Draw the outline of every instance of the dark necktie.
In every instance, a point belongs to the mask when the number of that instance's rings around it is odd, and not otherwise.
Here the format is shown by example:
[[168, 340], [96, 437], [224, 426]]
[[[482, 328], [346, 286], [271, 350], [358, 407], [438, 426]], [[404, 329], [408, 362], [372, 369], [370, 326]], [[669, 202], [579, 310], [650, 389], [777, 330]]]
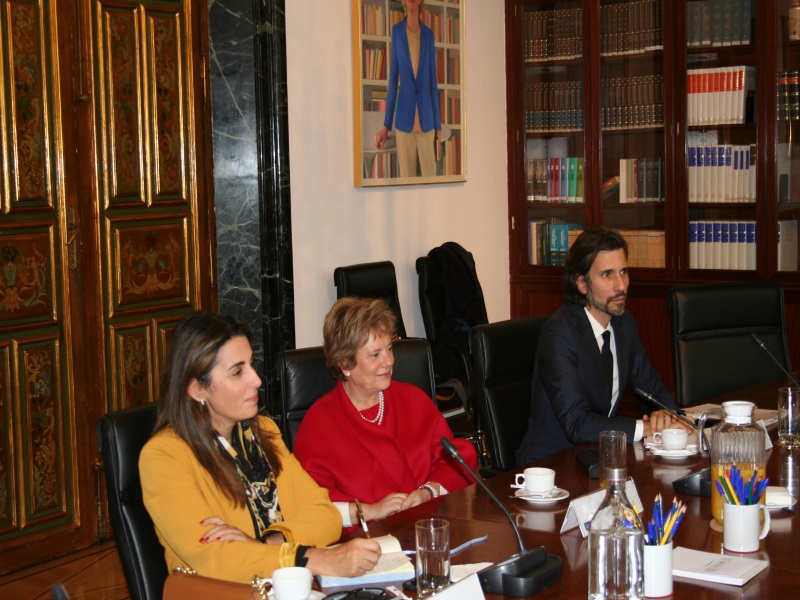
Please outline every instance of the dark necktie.
[[609, 397], [609, 401], [613, 392], [613, 358], [610, 346], [611, 338], [610, 330], [607, 330], [602, 333], [603, 345], [601, 352], [601, 356], [603, 367], [603, 372], [607, 383], [610, 396]]

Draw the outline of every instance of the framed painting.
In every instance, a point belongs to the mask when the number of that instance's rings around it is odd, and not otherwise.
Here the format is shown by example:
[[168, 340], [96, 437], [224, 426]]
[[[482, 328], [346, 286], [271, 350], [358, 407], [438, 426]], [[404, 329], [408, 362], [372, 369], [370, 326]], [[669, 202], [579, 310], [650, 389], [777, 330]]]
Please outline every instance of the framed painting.
[[356, 187], [365, 187], [460, 182], [466, 181], [466, 132], [464, 94], [464, 66], [465, 0], [352, 0], [354, 108], [354, 182]]

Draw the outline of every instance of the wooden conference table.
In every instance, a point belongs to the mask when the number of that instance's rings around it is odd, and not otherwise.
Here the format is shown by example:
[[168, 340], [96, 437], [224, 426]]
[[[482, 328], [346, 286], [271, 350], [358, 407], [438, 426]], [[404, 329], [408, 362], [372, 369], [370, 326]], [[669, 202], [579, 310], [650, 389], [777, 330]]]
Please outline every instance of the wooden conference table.
[[[516, 538], [505, 516], [478, 485], [474, 485], [428, 502], [378, 522], [370, 523], [372, 535], [392, 534], [399, 539], [403, 548], [414, 548], [414, 523], [421, 518], [440, 517], [451, 521], [451, 547], [488, 533], [488, 540], [465, 550], [453, 558], [453, 564], [463, 564], [499, 561], [519, 551]], [[515, 491], [510, 485], [519, 469], [487, 479], [487, 484], [506, 506], [518, 525], [526, 548], [543, 547], [563, 560], [563, 574], [560, 582], [539, 594], [535, 598], [586, 598], [588, 589], [588, 542], [576, 528], [563, 534], [559, 532], [569, 504], [569, 498], [550, 505], [533, 505], [510, 496]], [[771, 512], [772, 530], [762, 542], [760, 552], [744, 555], [769, 561], [771, 566], [742, 587], [715, 584], [675, 578], [673, 597], [700, 600], [708, 598], [797, 598], [800, 573], [800, 502], [791, 508]], [[678, 462], [669, 462], [647, 453], [639, 442], [628, 446], [628, 472], [633, 478], [645, 510], [643, 518], [650, 519], [653, 500], [658, 492], [668, 503], [675, 495], [672, 486], [674, 480], [708, 466], [708, 454], [703, 454]], [[722, 552], [722, 535], [709, 528], [711, 517], [710, 499], [680, 495], [687, 507], [687, 512], [674, 539], [674, 545], [718, 553]], [[572, 499], [599, 489], [598, 480], [590, 480], [576, 463], [576, 453], [593, 445], [582, 445], [531, 464], [556, 470], [556, 486], [568, 491]], [[776, 446], [769, 453], [767, 467], [771, 485], [786, 486], [797, 498], [800, 478], [800, 452]], [[744, 389], [730, 397], [754, 400], [761, 408], [774, 408], [776, 383]], [[486, 594], [489, 599], [504, 598], [500, 595]], [[364, 533], [354, 532], [346, 537], [356, 537]]]

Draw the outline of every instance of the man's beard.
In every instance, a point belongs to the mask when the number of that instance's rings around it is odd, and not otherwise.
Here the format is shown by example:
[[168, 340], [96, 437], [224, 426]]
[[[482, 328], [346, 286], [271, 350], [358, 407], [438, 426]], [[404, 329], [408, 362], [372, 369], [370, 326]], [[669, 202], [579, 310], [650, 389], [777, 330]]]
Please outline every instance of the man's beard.
[[607, 314], [613, 316], [621, 316], [625, 311], [625, 304], [624, 302], [620, 305], [611, 306], [611, 301], [621, 297], [625, 299], [627, 294], [621, 292], [614, 296], [604, 303], [600, 302], [593, 293], [590, 285], [587, 284], [586, 301], [590, 306]]

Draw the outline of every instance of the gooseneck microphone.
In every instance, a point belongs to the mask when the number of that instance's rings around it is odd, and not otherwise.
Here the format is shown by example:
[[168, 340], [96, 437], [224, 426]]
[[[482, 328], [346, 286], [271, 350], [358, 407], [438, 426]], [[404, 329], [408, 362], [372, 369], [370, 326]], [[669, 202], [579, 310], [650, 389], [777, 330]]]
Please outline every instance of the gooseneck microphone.
[[677, 419], [682, 421], [694, 429], [697, 429], [696, 424], [688, 419], [681, 415], [681, 413], [671, 408], [664, 404], [652, 395], [638, 387], [634, 387], [635, 393], [645, 399], [649, 402], [668, 412]]
[[519, 549], [518, 553], [478, 572], [479, 579], [485, 592], [521, 598], [529, 597], [549, 587], [561, 579], [563, 565], [560, 557], [547, 553], [544, 546], [531, 550], [526, 550], [517, 526], [509, 511], [489, 488], [481, 477], [469, 467], [453, 443], [447, 437], [442, 437], [440, 441], [446, 452], [460, 464], [489, 496], [507, 517], [516, 536]]
[[503, 512], [509, 521], [516, 536], [520, 555], [528, 553], [525, 547], [518, 528], [514, 520], [508, 510], [484, 482], [483, 478], [478, 476], [466, 463], [453, 443], [447, 437], [441, 437], [441, 443], [450, 456], [456, 460], [469, 472], [472, 477], [490, 497], [493, 501]]
[[751, 336], [753, 339], [766, 353], [785, 375], [794, 383], [795, 387], [800, 388], [800, 384], [798, 382], [788, 370], [784, 366], [770, 351], [766, 346], [759, 338], [755, 333], [751, 333]]

